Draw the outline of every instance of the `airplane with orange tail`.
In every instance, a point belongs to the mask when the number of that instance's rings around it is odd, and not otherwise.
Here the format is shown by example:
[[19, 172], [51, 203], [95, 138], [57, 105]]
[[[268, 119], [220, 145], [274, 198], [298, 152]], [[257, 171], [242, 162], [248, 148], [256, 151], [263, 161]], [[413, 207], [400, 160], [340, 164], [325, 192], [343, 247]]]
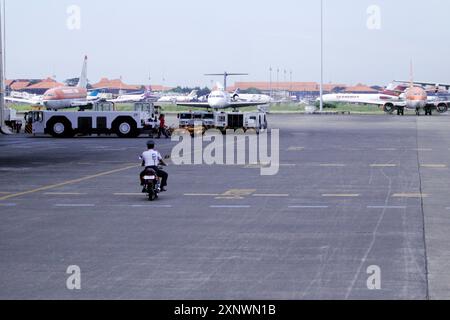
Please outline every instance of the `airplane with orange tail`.
[[64, 86], [57, 87], [47, 90], [42, 96], [34, 97], [30, 99], [14, 97], [10, 96], [5, 98], [6, 101], [14, 103], [19, 103], [30, 104], [36, 106], [42, 106], [49, 110], [54, 110], [77, 107], [84, 108], [92, 107], [95, 100], [88, 97], [87, 84], [88, 83], [87, 76], [87, 56], [85, 56], [81, 74], [78, 85], [76, 87]]

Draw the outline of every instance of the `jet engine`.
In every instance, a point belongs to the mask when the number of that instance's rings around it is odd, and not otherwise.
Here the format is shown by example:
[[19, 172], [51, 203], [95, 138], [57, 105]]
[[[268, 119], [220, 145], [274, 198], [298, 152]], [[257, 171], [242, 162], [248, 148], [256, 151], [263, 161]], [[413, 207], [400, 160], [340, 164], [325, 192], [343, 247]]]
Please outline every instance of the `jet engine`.
[[383, 111], [386, 113], [392, 114], [395, 110], [395, 108], [394, 104], [390, 103], [386, 103], [383, 107]]
[[448, 111], [448, 105], [445, 103], [439, 103], [437, 106], [437, 111], [440, 113], [444, 113]]

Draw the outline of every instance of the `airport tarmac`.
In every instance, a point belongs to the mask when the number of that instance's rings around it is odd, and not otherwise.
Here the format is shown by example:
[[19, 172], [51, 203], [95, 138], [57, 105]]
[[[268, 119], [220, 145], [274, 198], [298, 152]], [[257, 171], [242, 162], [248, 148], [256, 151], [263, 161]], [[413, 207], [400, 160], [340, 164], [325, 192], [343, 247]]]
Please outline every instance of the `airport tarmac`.
[[[169, 166], [169, 191], [152, 204], [141, 194], [137, 179], [140, 170], [138, 156], [144, 149], [147, 138], [127, 139], [86, 137], [64, 140], [45, 137], [0, 136], [0, 299], [294, 299], [425, 299], [450, 298], [450, 187], [450, 117], [334, 116], [270, 115], [270, 128], [280, 128], [280, 172], [275, 176], [261, 176], [258, 166]], [[81, 290], [66, 289], [67, 267], [75, 264], [81, 268]], [[378, 266], [381, 271], [381, 290], [368, 290], [369, 266]], [[160, 153], [169, 154], [175, 143], [168, 140], [157, 140]]]

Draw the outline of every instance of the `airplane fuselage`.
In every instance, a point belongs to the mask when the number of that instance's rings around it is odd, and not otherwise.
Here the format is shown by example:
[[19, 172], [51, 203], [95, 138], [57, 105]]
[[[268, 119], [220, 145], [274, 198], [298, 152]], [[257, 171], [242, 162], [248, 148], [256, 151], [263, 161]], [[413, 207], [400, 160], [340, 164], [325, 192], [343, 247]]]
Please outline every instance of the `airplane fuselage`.
[[208, 98], [208, 102], [209, 106], [213, 109], [223, 109], [228, 108], [231, 104], [231, 96], [228, 92], [222, 91], [215, 91], [211, 92]]
[[407, 109], [416, 110], [424, 109], [426, 106], [428, 102], [428, 96], [427, 92], [423, 89], [418, 87], [411, 87], [405, 91], [406, 107]]
[[45, 92], [42, 99], [42, 102], [45, 107], [49, 109], [56, 109], [69, 108], [73, 106], [74, 102], [82, 103], [84, 100], [88, 106], [87, 89], [78, 87], [58, 87], [56, 88], [50, 89]]

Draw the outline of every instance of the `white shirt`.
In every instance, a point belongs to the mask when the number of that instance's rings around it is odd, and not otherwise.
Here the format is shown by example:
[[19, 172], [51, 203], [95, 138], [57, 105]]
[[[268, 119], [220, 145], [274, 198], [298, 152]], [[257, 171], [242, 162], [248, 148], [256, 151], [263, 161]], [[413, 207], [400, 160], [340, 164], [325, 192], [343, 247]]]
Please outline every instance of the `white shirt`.
[[152, 149], [152, 150], [145, 151], [141, 156], [140, 158], [145, 161], [145, 166], [148, 167], [154, 166], [158, 166], [162, 158], [159, 152], [155, 150]]

